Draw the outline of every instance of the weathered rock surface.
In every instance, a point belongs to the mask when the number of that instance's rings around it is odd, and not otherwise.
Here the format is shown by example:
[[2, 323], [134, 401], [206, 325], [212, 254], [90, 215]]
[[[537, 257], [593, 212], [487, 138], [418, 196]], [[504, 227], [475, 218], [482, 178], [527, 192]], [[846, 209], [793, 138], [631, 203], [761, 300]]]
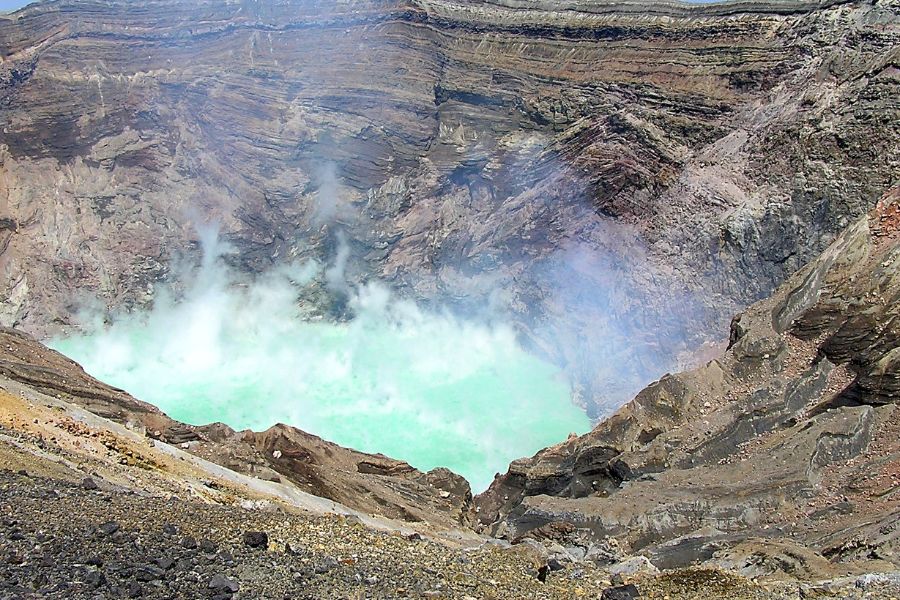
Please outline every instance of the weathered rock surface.
[[[217, 220], [242, 272], [252, 275], [286, 259], [332, 257], [339, 228], [351, 245], [350, 280], [379, 277], [421, 300], [507, 311], [534, 348], [569, 368], [581, 401], [596, 415], [714, 333], [724, 316], [786, 283], [733, 321], [727, 354], [694, 371], [662, 377], [595, 430], [516, 462], [474, 503], [482, 528], [515, 544], [471, 555], [431, 548], [414, 560], [419, 538], [380, 538], [352, 521], [410, 534], [395, 518], [427, 533], [472, 543], [469, 485], [446, 469], [421, 473], [403, 462], [348, 450], [287, 426], [241, 433], [220, 424], [192, 428], [88, 376], [76, 365], [17, 330], [0, 329], [0, 454], [3, 500], [29, 519], [2, 521], [5, 593], [89, 597], [106, 585], [114, 595], [185, 593], [287, 593], [311, 583], [320, 598], [358, 593], [535, 597], [574, 596], [781, 597], [745, 578], [849, 579], [834, 585], [838, 593], [897, 582], [853, 577], [900, 567], [900, 373], [898, 153], [898, 7], [896, 2], [741, 2], [709, 6], [595, 2], [376, 0], [345, 3], [156, 0], [148, 2], [56, 0], [0, 18], [0, 322], [41, 335], [71, 328], [78, 303], [98, 296], [109, 310], [147, 307], [163, 284], [177, 285], [174, 262], [197, 249], [195, 224]], [[317, 523], [245, 512], [275, 505], [275, 511], [344, 512], [350, 519]], [[124, 543], [129, 564], [108, 566]], [[31, 567], [51, 556], [63, 557], [52, 569]], [[62, 523], [58, 537], [45, 538], [46, 523]], [[183, 496], [222, 506], [200, 509]], [[656, 573], [698, 563], [705, 569]], [[88, 522], [98, 536], [85, 543]]]
[[[486, 546], [461, 548], [429, 540], [411, 540], [394, 532], [376, 531], [343, 516], [298, 514], [277, 509], [248, 509], [227, 504], [205, 504], [191, 499], [144, 496], [140, 486], [88, 492], [66, 479], [72, 472], [58, 464], [50, 477], [45, 472], [47, 464], [0, 441], [0, 540], [0, 597], [12, 599], [179, 598], [294, 598], [304, 600], [340, 600], [357, 597], [382, 598], [476, 597], [517, 600], [523, 598], [567, 599], [577, 594], [599, 597], [602, 588], [598, 570], [585, 566], [579, 579], [560, 572], [541, 583], [528, 557]], [[249, 526], [267, 534], [268, 547], [251, 547], [244, 543], [242, 531]], [[170, 532], [174, 530], [185, 536], [210, 536], [208, 543], [218, 548], [184, 547]], [[97, 532], [97, 523], [112, 516], [121, 526], [113, 536]]]
[[279, 261], [304, 257], [329, 258], [336, 226], [347, 230], [352, 253], [348, 273], [353, 281], [375, 275], [425, 301], [496, 307], [508, 312], [534, 347], [567, 368], [592, 415], [614, 408], [676, 361], [675, 356], [715, 337], [736, 309], [762, 297], [825, 247], [835, 234], [868, 210], [896, 179], [899, 144], [897, 2], [740, 2], [707, 6], [655, 3], [454, 2], [431, 0], [375, 0], [341, 3], [158, 0], [90, 2], [43, 2], [0, 20], [0, 323], [42, 335], [72, 326], [75, 305], [94, 296], [109, 309], [144, 307], [173, 275], [173, 259], [196, 248], [195, 223], [215, 220], [238, 253], [233, 260], [246, 272], [258, 272]]
[[624, 555], [641, 553], [659, 568], [674, 568], [705, 561], [753, 576], [819, 577], [833, 569], [896, 569], [900, 560], [900, 422], [896, 353], [900, 326], [900, 190], [894, 188], [867, 217], [853, 224], [817, 259], [791, 277], [771, 298], [757, 303], [732, 321], [730, 346], [725, 356], [693, 371], [664, 377], [590, 432], [513, 463], [475, 502], [485, 528], [512, 541], [529, 537], [557, 539], [564, 544], [580, 539], [586, 547], [613, 539], [613, 550], [594, 554], [597, 562], [618, 562]]

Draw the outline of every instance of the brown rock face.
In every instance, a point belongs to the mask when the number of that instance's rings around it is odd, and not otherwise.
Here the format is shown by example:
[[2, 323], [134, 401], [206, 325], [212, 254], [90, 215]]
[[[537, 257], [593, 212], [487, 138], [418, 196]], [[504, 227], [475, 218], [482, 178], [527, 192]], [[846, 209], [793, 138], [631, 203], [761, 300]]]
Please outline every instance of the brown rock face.
[[900, 302], [900, 230], [897, 215], [900, 192], [895, 188], [865, 217], [851, 226], [817, 259], [788, 279], [770, 298], [756, 304], [733, 320], [730, 346], [724, 357], [696, 370], [662, 378], [589, 433], [513, 463], [476, 502], [482, 523], [510, 540], [567, 526], [595, 542], [614, 537], [621, 549], [646, 555], [661, 569], [707, 560], [755, 576], [782, 573], [808, 577], [822, 572], [823, 555], [838, 565], [860, 560], [885, 560], [897, 565], [900, 447], [896, 351]]
[[41, 334], [71, 326], [73, 309], [83, 297], [99, 297], [108, 309], [144, 307], [171, 278], [173, 259], [196, 250], [195, 223], [215, 220], [237, 251], [236, 266], [253, 274], [287, 258], [327, 258], [334, 242], [321, 218], [323, 196], [335, 196], [327, 216], [346, 230], [351, 248], [350, 279], [377, 276], [417, 298], [472, 309], [491, 301], [507, 313], [534, 347], [569, 370], [582, 403], [595, 415], [611, 408], [673, 363], [673, 356], [713, 336], [735, 308], [760, 298], [822, 249], [837, 232], [871, 207], [898, 174], [897, 12], [895, 2], [739, 3], [716, 6], [579, 2], [558, 10], [556, 2], [443, 2], [432, 0], [375, 0], [336, 5], [295, 0], [279, 3], [206, 1], [82, 2], [59, 0], [28, 8], [0, 21], [0, 322]]

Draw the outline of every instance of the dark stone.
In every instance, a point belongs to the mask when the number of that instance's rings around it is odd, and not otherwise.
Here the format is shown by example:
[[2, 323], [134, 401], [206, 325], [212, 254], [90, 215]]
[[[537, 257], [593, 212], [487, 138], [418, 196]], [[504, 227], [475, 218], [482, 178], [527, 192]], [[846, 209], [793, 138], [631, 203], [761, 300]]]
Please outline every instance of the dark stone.
[[98, 527], [98, 531], [102, 534], [107, 536], [115, 534], [120, 528], [119, 524], [115, 521], [109, 521], [102, 524]]
[[236, 582], [220, 574], [216, 574], [211, 579], [208, 585], [209, 588], [217, 591], [218, 592], [223, 592], [236, 593], [239, 589], [239, 584]]
[[17, 531], [12, 533], [11, 533], [8, 538], [11, 541], [20, 541], [25, 539], [25, 537], [21, 532]]
[[692, 536], [673, 543], [665, 544], [650, 552], [649, 558], [655, 566], [662, 570], [682, 568], [711, 559], [716, 552], [720, 551], [724, 546], [721, 542], [706, 536]]
[[102, 572], [98, 571], [89, 571], [84, 577], [84, 582], [94, 588], [99, 588], [106, 584], [106, 577]]
[[176, 562], [173, 558], [166, 557], [156, 559], [156, 565], [160, 568], [164, 570], [169, 570], [175, 567]]
[[104, 562], [101, 557], [95, 555], [90, 557], [84, 561], [84, 564], [91, 566], [99, 567], [103, 566]]
[[243, 539], [243, 543], [252, 548], [267, 548], [268, 544], [268, 536], [266, 532], [252, 531], [244, 532]]
[[144, 593], [143, 586], [136, 582], [132, 582], [128, 585], [127, 592], [129, 598], [137, 598], [142, 597]]
[[407, 539], [410, 541], [420, 541], [424, 538], [418, 533], [413, 533], [409, 535], [408, 534]]
[[559, 571], [565, 569], [565, 565], [555, 558], [550, 558], [547, 563], [547, 565], [551, 571]]
[[846, 501], [841, 501], [827, 507], [817, 510], [810, 514], [810, 518], [815, 519], [819, 519], [827, 517], [831, 515], [843, 515], [852, 514], [855, 506], [852, 502]]
[[82, 480], [81, 485], [83, 489], [88, 490], [96, 490], [100, 488], [95, 481], [91, 477], [87, 477]]
[[116, 573], [125, 570], [124, 566], [120, 563], [114, 561], [106, 564], [106, 572]]
[[199, 545], [200, 550], [206, 553], [214, 554], [218, 549], [215, 543], [208, 539], [205, 538], [200, 540]]
[[637, 587], [632, 584], [629, 584], [620, 586], [608, 588], [603, 591], [601, 595], [601, 600], [632, 600], [640, 598], [640, 593]]
[[186, 549], [196, 549], [198, 546], [197, 542], [195, 538], [191, 536], [184, 536], [181, 541], [181, 546]]
[[337, 560], [330, 556], [326, 556], [323, 560], [319, 562], [315, 565], [314, 570], [316, 574], [323, 574], [339, 566]]
[[27, 478], [28, 474], [27, 471], [24, 469], [19, 469], [17, 473], [22, 476], [26, 476]]
[[138, 581], [147, 582], [155, 581], [164, 578], [165, 572], [161, 568], [151, 565], [145, 565], [138, 568], [135, 573], [135, 577]]
[[546, 582], [550, 569], [548, 565], [542, 565], [538, 570], [537, 575], [537, 579], [542, 583]]
[[162, 529], [163, 533], [167, 535], [172, 536], [176, 535], [178, 531], [177, 527], [173, 524], [168, 523], [163, 525]]

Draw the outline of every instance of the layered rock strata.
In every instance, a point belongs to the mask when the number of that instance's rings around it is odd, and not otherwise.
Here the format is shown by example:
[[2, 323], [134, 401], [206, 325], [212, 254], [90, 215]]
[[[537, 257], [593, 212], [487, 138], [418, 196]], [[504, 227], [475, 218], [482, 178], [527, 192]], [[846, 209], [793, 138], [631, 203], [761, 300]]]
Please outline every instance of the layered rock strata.
[[866, 217], [850, 226], [820, 257], [788, 279], [772, 297], [753, 305], [732, 322], [730, 345], [724, 357], [693, 371], [663, 377], [591, 432], [515, 462], [476, 502], [481, 521], [490, 531], [512, 540], [534, 537], [590, 539], [598, 548], [613, 545], [625, 554], [641, 553], [660, 569], [707, 561], [755, 576], [782, 574], [810, 576], [830, 565], [850, 565], [857, 561], [874, 561], [894, 570], [900, 562], [900, 418], [896, 360], [900, 303], [900, 193], [895, 189]]
[[351, 282], [377, 276], [416, 298], [471, 310], [489, 303], [516, 323], [532, 347], [568, 369], [580, 401], [596, 416], [618, 405], [676, 361], [672, 358], [713, 338], [736, 309], [762, 297], [819, 251], [896, 181], [898, 148], [898, 23], [896, 2], [739, 2], [698, 7], [673, 3], [369, 1], [336, 4], [157, 0], [139, 3], [53, 0], [0, 19], [0, 320], [40, 335], [73, 326], [72, 310], [90, 296], [112, 310], [147, 307], [162, 286], [173, 284], [173, 260], [196, 249], [196, 223], [215, 221], [238, 252], [234, 260], [242, 271], [254, 274], [282, 261], [310, 257], [331, 260], [337, 227], [349, 234]]

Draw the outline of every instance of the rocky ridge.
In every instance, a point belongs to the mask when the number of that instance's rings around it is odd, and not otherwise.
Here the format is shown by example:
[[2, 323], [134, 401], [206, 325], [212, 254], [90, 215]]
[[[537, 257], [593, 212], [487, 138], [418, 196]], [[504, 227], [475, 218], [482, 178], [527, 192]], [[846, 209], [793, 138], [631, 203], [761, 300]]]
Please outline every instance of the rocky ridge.
[[[898, 337], [896, 313], [900, 304], [900, 195], [893, 189], [871, 214], [851, 226], [817, 259], [791, 277], [772, 297], [754, 305], [732, 321], [730, 346], [725, 355], [696, 370], [664, 377], [590, 432], [513, 463], [475, 503], [482, 523], [492, 532], [510, 540], [547, 539], [570, 544], [579, 539], [644, 557], [660, 569], [699, 563], [725, 566], [748, 576], [818, 577], [835, 569], [896, 570], [898, 563], [900, 496], [900, 422], [895, 355]], [[597, 559], [615, 561], [617, 553], [600, 554]]]

